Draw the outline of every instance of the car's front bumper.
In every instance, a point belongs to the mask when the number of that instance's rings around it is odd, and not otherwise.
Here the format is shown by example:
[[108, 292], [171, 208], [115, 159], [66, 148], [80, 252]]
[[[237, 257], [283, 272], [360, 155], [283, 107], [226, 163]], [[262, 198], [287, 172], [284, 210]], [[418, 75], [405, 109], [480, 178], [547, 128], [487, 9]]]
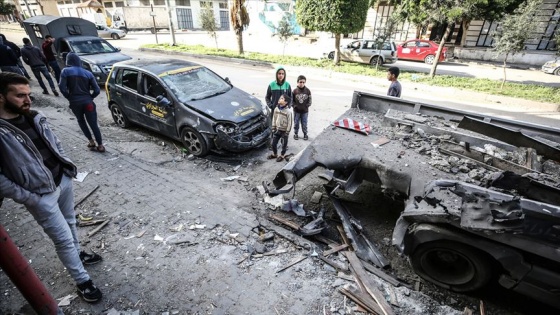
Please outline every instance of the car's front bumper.
[[546, 73], [550, 74], [554, 73], [555, 70], [559, 68], [560, 68], [560, 65], [556, 64], [548, 65], [550, 64], [546, 64], [542, 66], [542, 71]]
[[245, 151], [262, 146], [264, 144], [268, 141], [271, 135], [271, 129], [267, 126], [263, 131], [257, 134], [250, 137], [242, 136], [231, 136], [224, 132], [218, 129], [216, 137], [214, 140], [216, 147], [222, 150], [233, 152], [241, 152]]

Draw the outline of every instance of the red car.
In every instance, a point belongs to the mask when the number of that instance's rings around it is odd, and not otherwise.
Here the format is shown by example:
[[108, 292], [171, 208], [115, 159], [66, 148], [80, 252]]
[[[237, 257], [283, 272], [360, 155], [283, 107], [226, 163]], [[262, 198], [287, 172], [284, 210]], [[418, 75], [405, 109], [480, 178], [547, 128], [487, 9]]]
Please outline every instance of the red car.
[[[431, 64], [434, 62], [435, 58], [439, 45], [433, 41], [416, 39], [407, 41], [397, 46], [398, 58], [404, 60], [414, 60], [423, 61], [427, 64]], [[439, 59], [440, 62], [446, 59], [447, 52], [447, 48], [445, 46]]]

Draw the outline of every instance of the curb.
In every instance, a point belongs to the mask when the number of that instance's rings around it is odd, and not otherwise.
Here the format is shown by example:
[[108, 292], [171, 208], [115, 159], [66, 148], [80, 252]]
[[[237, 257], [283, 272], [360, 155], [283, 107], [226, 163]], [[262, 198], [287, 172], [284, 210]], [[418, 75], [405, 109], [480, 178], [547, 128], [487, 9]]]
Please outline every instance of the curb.
[[177, 55], [191, 57], [201, 59], [208, 59], [220, 61], [230, 62], [234, 62], [248, 65], [259, 66], [267, 67], [268, 66], [273, 68], [274, 64], [267, 62], [251, 60], [239, 58], [218, 56], [212, 55], [206, 55], [196, 54], [185, 52], [164, 50], [160, 49], [152, 48], [139, 48], [138, 51], [155, 52], [160, 53], [168, 55]]

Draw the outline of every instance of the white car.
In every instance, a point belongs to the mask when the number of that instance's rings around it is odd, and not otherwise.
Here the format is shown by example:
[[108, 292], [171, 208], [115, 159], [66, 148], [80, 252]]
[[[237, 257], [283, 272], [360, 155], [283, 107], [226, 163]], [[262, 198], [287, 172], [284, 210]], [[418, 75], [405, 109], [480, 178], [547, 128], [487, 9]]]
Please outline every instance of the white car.
[[542, 67], [542, 71], [549, 74], [560, 75], [560, 58], [558, 59], [552, 60], [545, 63]]
[[126, 36], [126, 32], [123, 30], [119, 29], [111, 28], [101, 25], [97, 25], [96, 28], [97, 28], [98, 36], [102, 38], [120, 39]]

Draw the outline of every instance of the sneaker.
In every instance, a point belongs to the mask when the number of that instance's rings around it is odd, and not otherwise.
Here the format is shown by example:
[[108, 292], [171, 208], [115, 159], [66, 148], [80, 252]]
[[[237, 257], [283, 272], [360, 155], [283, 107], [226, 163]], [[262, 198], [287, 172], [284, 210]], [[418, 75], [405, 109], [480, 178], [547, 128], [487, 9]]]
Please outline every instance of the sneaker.
[[308, 138], [307, 134], [305, 134], [303, 139], [306, 140], [308, 140]]
[[54, 89], [53, 94], [58, 97], [59, 95], [59, 93], [55, 90]]
[[294, 139], [297, 140], [299, 139], [298, 134], [294, 134]]
[[99, 255], [95, 253], [91, 254], [86, 253], [85, 251], [81, 251], [79, 255], [81, 261], [83, 265], [92, 265], [102, 261], [102, 257]]
[[77, 291], [79, 296], [85, 301], [91, 303], [97, 302], [102, 299], [102, 294], [100, 290], [94, 285], [91, 279], [84, 283], [80, 284], [77, 285], [78, 290]]
[[46, 90], [45, 89], [42, 93], [42, 94], [47, 95], [49, 95], [49, 92]]

